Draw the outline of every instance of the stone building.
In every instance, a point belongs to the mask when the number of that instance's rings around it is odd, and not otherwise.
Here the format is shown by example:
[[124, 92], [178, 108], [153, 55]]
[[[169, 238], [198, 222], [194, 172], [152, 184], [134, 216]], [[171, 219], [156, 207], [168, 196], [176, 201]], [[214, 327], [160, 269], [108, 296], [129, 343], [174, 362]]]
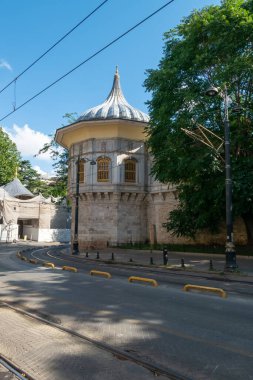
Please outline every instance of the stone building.
[[50, 242], [54, 241], [63, 242], [69, 242], [70, 238], [70, 214], [68, 208], [64, 205], [57, 205], [52, 202], [50, 198], [45, 198], [41, 195], [35, 196], [23, 186], [19, 179], [16, 178], [6, 185], [0, 188], [0, 241], [12, 242], [20, 238], [43, 242]]
[[[177, 205], [176, 190], [172, 185], [165, 185], [158, 182], [150, 175], [152, 158], [147, 150], [145, 128], [149, 121], [148, 115], [133, 107], [126, 100], [121, 89], [118, 70], [116, 69], [112, 88], [106, 100], [101, 104], [84, 112], [74, 123], [58, 129], [55, 138], [58, 143], [70, 151], [68, 195], [73, 199], [72, 206], [72, 243], [77, 237], [80, 250], [91, 248], [100, 248], [132, 242], [170, 243], [191, 242], [189, 239], [177, 238], [169, 234], [163, 226], [167, 219], [169, 212]], [[209, 241], [201, 235], [198, 241], [213, 242], [220, 238], [208, 235]], [[75, 199], [77, 193], [78, 199], [78, 220], [75, 222]], [[77, 232], [76, 225], [78, 225], [78, 236], [74, 236]], [[222, 242], [224, 242], [224, 234], [222, 234]], [[246, 231], [241, 231], [242, 236]]]

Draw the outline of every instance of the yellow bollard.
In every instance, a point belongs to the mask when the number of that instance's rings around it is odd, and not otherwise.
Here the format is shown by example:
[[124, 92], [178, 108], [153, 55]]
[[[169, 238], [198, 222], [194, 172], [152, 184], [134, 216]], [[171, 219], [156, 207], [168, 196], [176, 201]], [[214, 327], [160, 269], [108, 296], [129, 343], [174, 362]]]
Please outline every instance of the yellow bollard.
[[45, 262], [43, 265], [43, 266], [53, 268], [54, 270], [55, 266], [54, 264], [49, 262]]
[[192, 289], [193, 290], [197, 290], [207, 292], [211, 292], [218, 293], [222, 298], [226, 298], [227, 297], [227, 293], [222, 289], [220, 288], [216, 288], [204, 286], [194, 285], [189, 284], [185, 285], [183, 289], [184, 291], [188, 291]]
[[111, 278], [112, 277], [110, 273], [108, 272], [104, 272], [95, 270], [91, 270], [90, 273], [90, 275], [98, 275], [103, 276], [109, 278]]
[[146, 278], [140, 277], [130, 276], [132, 277], [129, 277], [128, 281], [131, 282], [136, 281], [141, 282], [145, 282], [149, 283], [155, 287], [159, 286], [158, 285], [157, 281], [153, 279]]
[[77, 268], [68, 266], [64, 266], [63, 265], [62, 270], [72, 271], [73, 272], [77, 272]]

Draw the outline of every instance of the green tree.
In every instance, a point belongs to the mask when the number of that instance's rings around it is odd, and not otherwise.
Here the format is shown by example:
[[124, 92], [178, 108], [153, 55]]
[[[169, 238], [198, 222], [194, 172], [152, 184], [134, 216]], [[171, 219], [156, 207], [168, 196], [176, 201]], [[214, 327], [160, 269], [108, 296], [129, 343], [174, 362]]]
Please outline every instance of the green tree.
[[67, 194], [68, 172], [68, 150], [61, 148], [55, 141], [53, 137], [50, 142], [45, 144], [42, 149], [38, 152], [38, 155], [45, 153], [49, 151], [51, 157], [54, 162], [52, 166], [53, 166], [55, 172], [54, 179], [54, 185], [48, 188], [48, 192], [55, 197], [65, 198]]
[[153, 172], [158, 180], [166, 183], [170, 182], [177, 185], [179, 203], [178, 208], [171, 212], [168, 219], [167, 228], [175, 234], [194, 237], [198, 230], [208, 228], [213, 232], [217, 231], [225, 216], [225, 184], [224, 147], [218, 152], [197, 141], [192, 140], [181, 128], [196, 133], [196, 126], [200, 124], [224, 140], [223, 101], [220, 97], [208, 98], [205, 94], [206, 89], [211, 85], [222, 88], [226, 85], [232, 102], [239, 104], [244, 108], [241, 116], [229, 115], [231, 127], [231, 159], [233, 183], [233, 199], [234, 215], [243, 217], [247, 230], [249, 243], [253, 243], [253, 0], [223, 0], [220, 6], [210, 6], [194, 12], [180, 23], [176, 28], [165, 33], [164, 53], [157, 70], [148, 70], [148, 76], [145, 82], [146, 89], [152, 93], [152, 98], [148, 103], [151, 119], [147, 132], [149, 136], [149, 145], [154, 158]]
[[4, 132], [2, 128], [0, 128], [0, 186], [4, 185], [14, 179], [15, 174], [16, 170], [19, 165], [20, 158], [20, 154], [17, 149], [16, 145], [12, 142], [7, 133]]
[[53, 137], [50, 142], [45, 144], [42, 149], [38, 152], [38, 155], [45, 153], [49, 151], [51, 157], [54, 162], [52, 166], [54, 167], [55, 173], [54, 178], [55, 182], [53, 187], [52, 185], [50, 189], [50, 194], [55, 197], [59, 197], [64, 198], [67, 194], [68, 172], [68, 151], [62, 148], [55, 142]]
[[[67, 150], [59, 146], [54, 139], [54, 137], [52, 137], [51, 141], [43, 146], [43, 147], [38, 153], [38, 155], [43, 153], [50, 152], [51, 157], [54, 162], [53, 166], [55, 170], [55, 183], [52, 189], [51, 194], [55, 197], [62, 197], [62, 198], [67, 196], [68, 172], [68, 161], [69, 155]], [[63, 117], [67, 119], [68, 124], [75, 122], [76, 118], [76, 113], [66, 113]]]
[[26, 160], [21, 160], [19, 164], [18, 175], [18, 177], [24, 186], [28, 189], [34, 194], [36, 194], [40, 193], [46, 197], [50, 195], [50, 192], [47, 185], [46, 185], [44, 181], [41, 180], [41, 176], [40, 175], [36, 170], [32, 168], [30, 161]]

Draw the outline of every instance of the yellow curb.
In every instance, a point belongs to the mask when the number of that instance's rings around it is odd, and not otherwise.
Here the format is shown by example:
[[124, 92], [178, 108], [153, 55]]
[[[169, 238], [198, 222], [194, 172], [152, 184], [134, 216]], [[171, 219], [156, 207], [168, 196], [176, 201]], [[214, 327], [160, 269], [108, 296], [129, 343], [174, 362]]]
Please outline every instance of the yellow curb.
[[206, 292], [211, 292], [218, 293], [222, 298], [226, 298], [227, 297], [227, 293], [222, 289], [220, 288], [216, 288], [203, 286], [187, 284], [188, 285], [185, 285], [183, 289], [184, 291], [188, 291], [192, 289]]
[[43, 266], [48, 267], [55, 268], [55, 265], [54, 264], [49, 262], [45, 262], [43, 265]]
[[37, 264], [39, 262], [37, 260], [33, 259], [29, 259], [29, 262], [33, 264]]
[[20, 256], [21, 260], [25, 261], [29, 261], [28, 260], [25, 256]]
[[157, 281], [153, 279], [146, 278], [140, 277], [138, 277], [132, 276], [128, 278], [129, 283], [130, 282], [135, 281], [147, 282], [150, 283], [155, 287], [159, 286], [158, 285]]
[[73, 272], [77, 272], [77, 268], [68, 266], [64, 266], [63, 265], [62, 270], [72, 271]]
[[90, 273], [90, 275], [99, 275], [104, 276], [108, 278], [111, 278], [112, 277], [110, 273], [108, 272], [104, 272], [95, 270], [91, 270]]

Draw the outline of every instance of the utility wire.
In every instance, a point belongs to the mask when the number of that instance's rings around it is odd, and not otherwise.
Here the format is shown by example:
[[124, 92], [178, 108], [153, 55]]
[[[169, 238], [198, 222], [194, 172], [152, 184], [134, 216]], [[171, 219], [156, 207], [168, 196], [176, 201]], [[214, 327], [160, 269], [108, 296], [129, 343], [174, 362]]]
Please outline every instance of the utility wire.
[[0, 123], [2, 121], [15, 112], [24, 106], [43, 93], [60, 81], [69, 75], [80, 67], [86, 63], [91, 60], [105, 50], [125, 36], [132, 31], [138, 27], [152, 17], [169, 5], [175, 1], [176, 0], [170, 0], [165, 4], [161, 7], [139, 22], [122, 34], [113, 40], [102, 48], [97, 51], [92, 55], [75, 67], [53, 82], [42, 90], [36, 94], [19, 106], [15, 108], [16, 109], [6, 115], [0, 119]]
[[69, 35], [84, 22], [89, 18], [107, 2], [110, 0], [105, 0], [90, 13], [83, 19], [70, 30], [64, 35], [47, 50], [33, 62], [25, 69], [10, 82], [4, 87], [0, 90], [0, 94], [19, 78], [32, 67], [39, 61], [55, 47]]

